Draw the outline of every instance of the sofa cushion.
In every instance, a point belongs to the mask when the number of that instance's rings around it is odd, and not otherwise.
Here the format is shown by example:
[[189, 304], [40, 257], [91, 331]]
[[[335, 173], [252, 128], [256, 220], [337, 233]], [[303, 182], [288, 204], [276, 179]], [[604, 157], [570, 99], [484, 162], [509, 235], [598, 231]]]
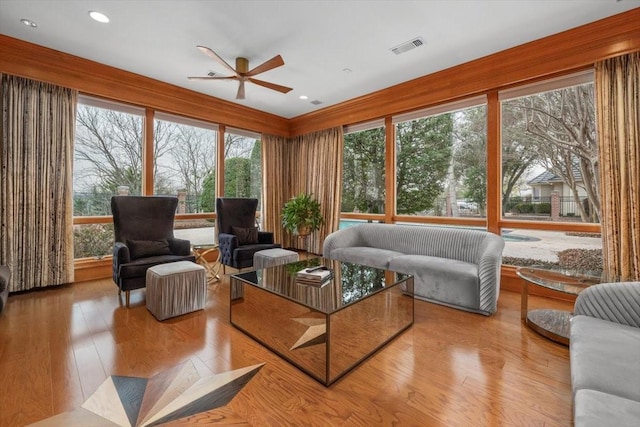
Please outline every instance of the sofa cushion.
[[475, 264], [443, 258], [420, 255], [402, 255], [392, 259], [389, 265], [390, 270], [413, 275], [416, 279], [414, 292], [416, 297], [441, 302], [445, 302], [450, 305], [471, 309], [479, 310], [479, 289], [478, 268]]
[[192, 255], [183, 256], [177, 255], [165, 255], [161, 256], [151, 257], [138, 259], [124, 264], [120, 264], [120, 277], [124, 279], [139, 277], [145, 277], [149, 267], [160, 264], [182, 261], [188, 261], [195, 262], [195, 257]]
[[168, 240], [164, 239], [160, 239], [158, 240], [127, 240], [127, 245], [129, 249], [131, 258], [132, 260], [149, 257], [167, 255], [172, 255]]
[[640, 402], [593, 390], [578, 390], [575, 395], [574, 408], [574, 423], [575, 427], [629, 426], [636, 426], [640, 417]]
[[370, 247], [358, 246], [337, 248], [331, 252], [331, 258], [347, 262], [383, 269], [389, 269], [389, 262], [393, 259], [399, 256], [404, 256], [401, 252]]
[[237, 236], [239, 245], [250, 245], [258, 243], [258, 231], [257, 227], [248, 227], [246, 228], [242, 227], [238, 227], [232, 226], [232, 233]]
[[579, 315], [572, 318], [570, 342], [571, 376], [574, 393], [582, 389], [591, 389], [638, 401], [640, 401], [640, 329], [583, 315]]

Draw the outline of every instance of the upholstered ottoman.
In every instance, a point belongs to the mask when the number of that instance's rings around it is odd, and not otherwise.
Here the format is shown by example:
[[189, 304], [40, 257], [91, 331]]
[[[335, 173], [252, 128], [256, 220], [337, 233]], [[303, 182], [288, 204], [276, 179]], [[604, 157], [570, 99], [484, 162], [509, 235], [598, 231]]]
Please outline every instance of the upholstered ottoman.
[[188, 261], [175, 262], [157, 265], [148, 269], [146, 275], [146, 307], [159, 321], [203, 309], [206, 301], [207, 283], [206, 269], [202, 266]]
[[254, 254], [253, 264], [254, 268], [258, 269], [265, 268], [297, 261], [299, 258], [296, 252], [278, 248], [270, 249], [259, 251]]

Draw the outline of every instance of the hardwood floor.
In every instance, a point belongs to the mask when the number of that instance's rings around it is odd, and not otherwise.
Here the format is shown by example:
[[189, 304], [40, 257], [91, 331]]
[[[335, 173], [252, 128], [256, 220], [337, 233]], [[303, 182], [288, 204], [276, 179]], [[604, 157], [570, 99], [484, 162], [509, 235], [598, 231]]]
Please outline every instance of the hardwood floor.
[[[125, 308], [111, 280], [88, 282], [12, 296], [4, 313], [0, 314], [0, 427], [22, 426], [77, 408], [111, 375], [150, 377], [190, 359], [201, 375], [210, 375], [261, 363], [266, 364], [225, 407], [169, 424], [185, 426], [199, 424], [270, 426], [337, 426], [568, 426], [573, 423], [568, 349], [543, 338], [520, 323], [520, 294], [504, 291], [500, 295], [498, 314], [488, 317], [417, 301], [414, 326], [332, 386], [326, 388], [229, 325], [229, 278], [224, 276], [222, 284], [210, 284], [205, 310], [161, 322], [156, 321], [144, 305], [145, 290], [131, 292], [131, 309]], [[543, 307], [571, 309], [570, 303], [530, 296], [530, 309]]]

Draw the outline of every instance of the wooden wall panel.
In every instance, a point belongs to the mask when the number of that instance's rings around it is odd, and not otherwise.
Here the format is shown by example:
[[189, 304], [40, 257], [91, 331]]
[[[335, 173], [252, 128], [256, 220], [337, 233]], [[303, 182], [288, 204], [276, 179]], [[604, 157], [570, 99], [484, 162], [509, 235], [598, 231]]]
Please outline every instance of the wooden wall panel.
[[0, 34], [0, 72], [19, 76], [75, 89], [88, 94], [137, 105], [171, 113], [258, 132], [264, 132], [282, 136], [289, 136], [287, 119], [165, 83], [136, 74], [6, 36]]
[[640, 50], [640, 7], [627, 12], [512, 48], [398, 85], [291, 119], [290, 135], [297, 135], [341, 125], [358, 123], [482, 93], [538, 78], [582, 68], [604, 59]]

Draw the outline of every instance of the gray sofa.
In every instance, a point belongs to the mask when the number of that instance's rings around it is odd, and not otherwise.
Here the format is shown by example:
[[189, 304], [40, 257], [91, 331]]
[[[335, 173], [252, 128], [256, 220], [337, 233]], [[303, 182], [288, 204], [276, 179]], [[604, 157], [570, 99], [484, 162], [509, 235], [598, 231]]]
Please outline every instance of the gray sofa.
[[596, 285], [588, 288], [579, 295], [576, 301], [570, 331], [570, 353], [571, 375], [574, 403], [574, 422], [576, 427], [627, 426], [640, 426], [640, 282], [621, 282]]
[[501, 237], [484, 231], [439, 227], [386, 224], [364, 224], [339, 230], [326, 237], [323, 247], [323, 257], [411, 274], [415, 277], [415, 297], [432, 302], [486, 315], [496, 312], [499, 292], [500, 272], [504, 242]]
[[9, 281], [11, 274], [8, 266], [0, 265], [0, 314], [6, 305], [8, 297], [9, 291]]

